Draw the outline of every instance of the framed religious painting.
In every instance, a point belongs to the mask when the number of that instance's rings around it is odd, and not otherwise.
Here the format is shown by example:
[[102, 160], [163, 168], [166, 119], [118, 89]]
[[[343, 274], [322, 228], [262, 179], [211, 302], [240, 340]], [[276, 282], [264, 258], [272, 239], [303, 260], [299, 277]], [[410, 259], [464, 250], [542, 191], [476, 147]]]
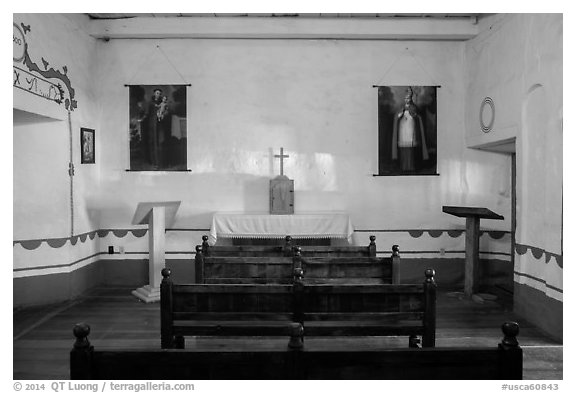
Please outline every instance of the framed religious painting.
[[186, 85], [129, 85], [129, 129], [130, 151], [130, 171], [187, 171], [187, 90]]
[[378, 86], [378, 175], [385, 176], [437, 175], [437, 86]]
[[80, 132], [81, 152], [81, 164], [95, 164], [95, 130], [86, 128], [81, 128]]

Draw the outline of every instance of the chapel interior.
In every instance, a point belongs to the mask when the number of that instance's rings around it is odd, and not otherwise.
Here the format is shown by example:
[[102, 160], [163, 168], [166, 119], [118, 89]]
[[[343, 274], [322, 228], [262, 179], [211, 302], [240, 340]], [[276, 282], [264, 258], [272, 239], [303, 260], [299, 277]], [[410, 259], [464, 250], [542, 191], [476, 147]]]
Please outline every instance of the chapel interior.
[[[69, 379], [74, 324], [84, 321], [92, 326], [90, 338], [95, 347], [134, 346], [160, 348], [159, 284], [161, 267], [169, 268], [175, 284], [196, 282], [198, 248], [208, 237], [209, 245], [280, 246], [290, 234], [301, 247], [315, 244], [325, 247], [368, 246], [375, 235], [376, 257], [389, 258], [398, 246], [400, 284], [422, 284], [426, 269], [434, 269], [437, 288], [436, 347], [495, 345], [502, 339], [501, 323], [518, 321], [525, 379], [563, 380], [563, 14], [297, 14], [110, 14], [14, 13], [13, 85], [13, 379]], [[328, 223], [313, 234], [283, 233], [282, 224], [313, 226], [309, 217]], [[388, 337], [389, 346], [405, 346], [407, 340]], [[266, 229], [256, 235], [247, 228], [252, 224]], [[250, 338], [243, 338], [233, 345], [250, 346]]]

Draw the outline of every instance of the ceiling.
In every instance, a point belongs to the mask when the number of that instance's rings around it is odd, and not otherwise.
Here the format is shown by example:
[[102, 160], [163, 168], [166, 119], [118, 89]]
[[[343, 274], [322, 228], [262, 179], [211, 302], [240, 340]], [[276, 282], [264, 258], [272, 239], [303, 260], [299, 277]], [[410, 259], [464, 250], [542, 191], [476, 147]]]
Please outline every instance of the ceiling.
[[371, 19], [380, 18], [384, 19], [405, 18], [432, 19], [442, 19], [446, 20], [463, 19], [471, 19], [476, 20], [488, 14], [472, 13], [430, 13], [426, 14], [422, 13], [89, 13], [88, 15], [93, 19], [121, 19], [143, 17], [155, 17], [159, 18], [168, 17], [271, 17], [294, 18], [360, 18]]

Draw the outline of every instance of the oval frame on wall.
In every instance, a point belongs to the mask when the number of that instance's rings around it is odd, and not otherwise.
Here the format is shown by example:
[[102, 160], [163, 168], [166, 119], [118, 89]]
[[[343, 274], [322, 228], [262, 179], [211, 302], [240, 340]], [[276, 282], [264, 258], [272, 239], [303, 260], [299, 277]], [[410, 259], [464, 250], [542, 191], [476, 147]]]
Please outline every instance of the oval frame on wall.
[[480, 107], [479, 118], [482, 131], [486, 133], [490, 132], [492, 130], [495, 120], [495, 106], [493, 100], [489, 97], [485, 97]]

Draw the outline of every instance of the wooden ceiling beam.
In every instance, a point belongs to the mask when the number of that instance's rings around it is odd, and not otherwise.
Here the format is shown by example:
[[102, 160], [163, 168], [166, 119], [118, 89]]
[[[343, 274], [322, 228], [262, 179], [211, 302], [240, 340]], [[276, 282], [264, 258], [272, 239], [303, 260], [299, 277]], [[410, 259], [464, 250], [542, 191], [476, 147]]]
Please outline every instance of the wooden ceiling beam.
[[478, 34], [478, 26], [469, 19], [409, 18], [301, 18], [219, 17], [215, 18], [197, 17], [164, 18], [156, 17], [138, 17], [123, 19], [97, 19], [90, 21], [90, 34], [96, 38], [111, 39], [213, 38], [224, 39], [348, 39], [371, 40], [468, 40]]

